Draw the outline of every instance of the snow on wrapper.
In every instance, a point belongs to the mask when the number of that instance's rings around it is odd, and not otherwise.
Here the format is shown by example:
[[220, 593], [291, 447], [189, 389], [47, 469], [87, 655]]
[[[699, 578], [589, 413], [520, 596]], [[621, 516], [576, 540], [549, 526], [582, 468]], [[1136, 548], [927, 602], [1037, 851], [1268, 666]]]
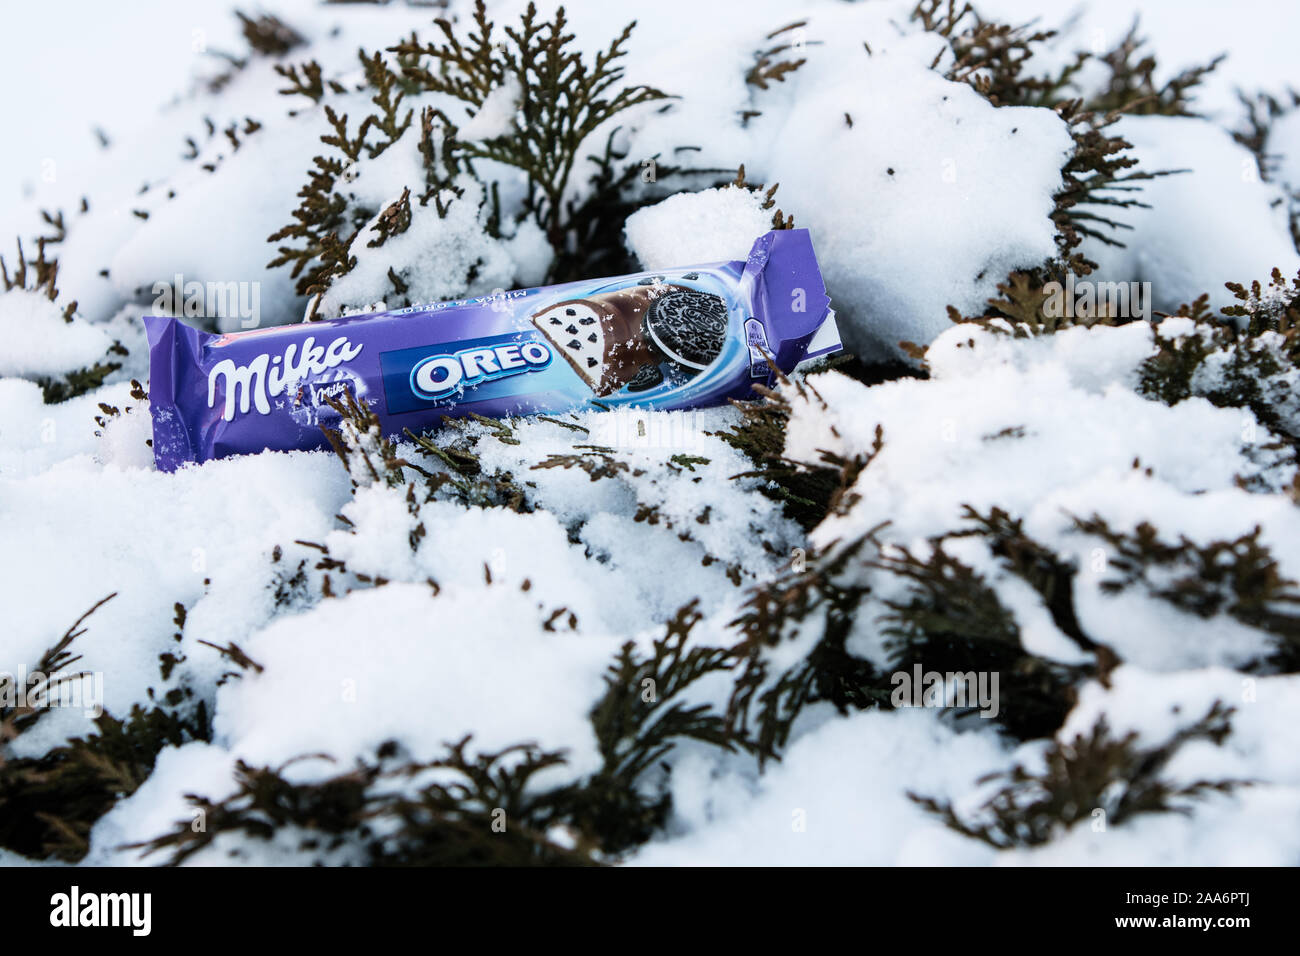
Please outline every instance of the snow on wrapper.
[[838, 348], [824, 287], [806, 230], [769, 231], [753, 244], [747, 259], [516, 291], [394, 311], [228, 335], [202, 333], [168, 317], [148, 317], [155, 458], [160, 470], [171, 471], [183, 463], [263, 451], [325, 448], [324, 424], [337, 424], [348, 397], [372, 408], [386, 437], [433, 428], [448, 414], [500, 416], [622, 405], [675, 409], [713, 405], [751, 396], [755, 384], [771, 385], [774, 366], [788, 372], [803, 360]]

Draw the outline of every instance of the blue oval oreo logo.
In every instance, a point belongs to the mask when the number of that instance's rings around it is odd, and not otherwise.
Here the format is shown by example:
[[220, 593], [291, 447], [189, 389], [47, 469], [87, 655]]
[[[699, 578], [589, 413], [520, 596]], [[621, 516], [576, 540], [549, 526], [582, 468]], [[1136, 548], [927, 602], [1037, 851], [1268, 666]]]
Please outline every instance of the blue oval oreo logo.
[[488, 346], [469, 347], [450, 353], [429, 355], [417, 362], [410, 370], [409, 379], [411, 391], [422, 399], [436, 401], [449, 397], [464, 388], [499, 379], [543, 369], [551, 364], [554, 355], [548, 345], [536, 340], [523, 340]]

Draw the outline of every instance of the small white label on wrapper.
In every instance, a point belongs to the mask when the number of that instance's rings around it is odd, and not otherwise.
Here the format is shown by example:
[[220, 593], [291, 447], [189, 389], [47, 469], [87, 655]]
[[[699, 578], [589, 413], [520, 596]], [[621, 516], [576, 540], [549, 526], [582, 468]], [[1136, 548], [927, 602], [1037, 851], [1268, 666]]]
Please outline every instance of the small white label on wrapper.
[[796, 368], [801, 368], [812, 360], [842, 350], [843, 347], [833, 309], [828, 309], [826, 319], [814, 334], [808, 345], [806, 355]]

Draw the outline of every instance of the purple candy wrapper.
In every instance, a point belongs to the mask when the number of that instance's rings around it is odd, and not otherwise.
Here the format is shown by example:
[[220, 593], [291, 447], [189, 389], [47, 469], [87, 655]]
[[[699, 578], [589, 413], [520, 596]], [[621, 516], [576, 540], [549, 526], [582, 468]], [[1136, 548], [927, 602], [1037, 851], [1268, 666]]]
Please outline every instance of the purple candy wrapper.
[[840, 342], [807, 230], [770, 231], [755, 242], [747, 259], [523, 290], [399, 310], [223, 335], [200, 332], [169, 316], [144, 318], [150, 346], [150, 392], [155, 460], [160, 471], [235, 454], [328, 447], [322, 428], [339, 419], [328, 399], [346, 391], [371, 406], [388, 437], [434, 429], [444, 417], [472, 413], [493, 417], [626, 405], [665, 410], [705, 406], [752, 396], [755, 384], [771, 385], [774, 365], [786, 373], [804, 360], [838, 350]]

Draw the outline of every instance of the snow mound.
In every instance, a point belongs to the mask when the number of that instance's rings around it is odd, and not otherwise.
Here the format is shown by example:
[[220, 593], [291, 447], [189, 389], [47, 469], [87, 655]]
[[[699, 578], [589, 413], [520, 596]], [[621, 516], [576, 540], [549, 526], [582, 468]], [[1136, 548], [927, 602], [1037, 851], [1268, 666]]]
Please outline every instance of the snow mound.
[[1265, 278], [1275, 266], [1289, 277], [1300, 271], [1300, 259], [1290, 234], [1283, 192], [1259, 179], [1255, 157], [1223, 130], [1203, 120], [1180, 117], [1123, 117], [1112, 129], [1131, 143], [1142, 170], [1184, 170], [1143, 184], [1139, 199], [1150, 207], [1118, 210], [1115, 217], [1132, 227], [1116, 236], [1124, 247], [1108, 246], [1089, 239], [1081, 250], [1098, 264], [1097, 281], [1149, 281], [1155, 309], [1169, 313], [1205, 292], [1216, 310], [1235, 301], [1223, 284]]
[[1062, 187], [1060, 169], [1073, 147], [1066, 125], [1052, 111], [1030, 108], [995, 108], [964, 84], [953, 83], [914, 62], [892, 55], [859, 53], [845, 62], [837, 79], [805, 91], [776, 134], [765, 176], [780, 183], [779, 202], [816, 237], [818, 256], [846, 346], [864, 356], [901, 356], [900, 341], [927, 344], [948, 325], [946, 307], [978, 313], [1010, 270], [1035, 267], [1056, 254], [1052, 196]]
[[746, 259], [756, 237], [771, 229], [772, 213], [764, 207], [762, 193], [752, 190], [730, 186], [693, 193], [681, 193], [639, 210], [627, 219], [625, 229], [627, 245], [646, 271], [685, 265]]
[[65, 321], [64, 310], [42, 293], [24, 290], [13, 290], [0, 296], [0, 335], [4, 336], [5, 346], [0, 352], [0, 376], [31, 378], [51, 378], [92, 366], [104, 358], [114, 342], [105, 332], [75, 315]]

